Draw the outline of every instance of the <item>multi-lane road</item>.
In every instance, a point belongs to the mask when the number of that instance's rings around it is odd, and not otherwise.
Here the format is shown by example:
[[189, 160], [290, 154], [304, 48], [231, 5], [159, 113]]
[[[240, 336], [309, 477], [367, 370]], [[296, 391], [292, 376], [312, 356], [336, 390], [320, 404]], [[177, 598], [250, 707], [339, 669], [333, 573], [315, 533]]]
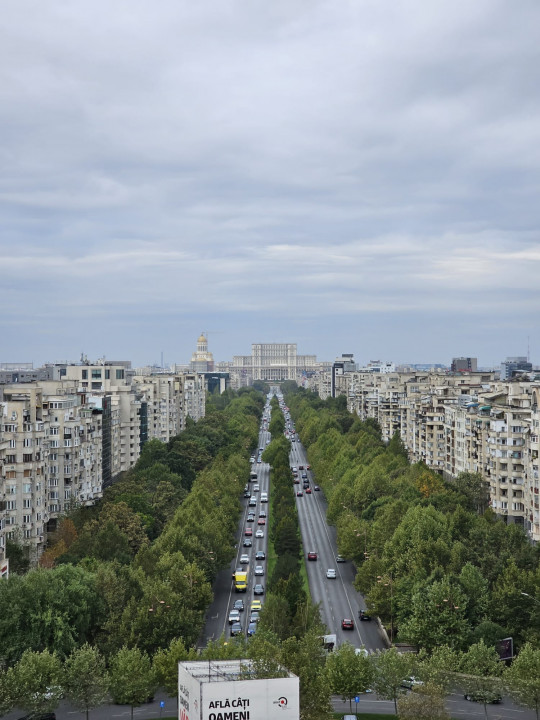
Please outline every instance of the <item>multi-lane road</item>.
[[[326, 518], [327, 505], [322, 491], [314, 491], [318, 479], [313, 477], [312, 471], [307, 469], [308, 461], [305, 450], [295, 432], [291, 448], [290, 458], [291, 468], [297, 468], [300, 482], [294, 488], [302, 490], [303, 495], [296, 498], [300, 526], [305, 554], [308, 578], [312, 600], [320, 605], [321, 618], [328, 628], [329, 633], [337, 636], [337, 646], [347, 641], [359, 648], [363, 647], [369, 652], [386, 647], [382, 636], [375, 620], [364, 622], [359, 621], [359, 611], [367, 609], [361, 595], [354, 588], [355, 569], [350, 562], [337, 563], [336, 558], [338, 554], [335, 528], [327, 525]], [[354, 623], [354, 630], [342, 630], [342, 619], [352, 619]], [[290, 436], [295, 429], [286, 409], [283, 408]], [[303, 486], [302, 473], [307, 474], [311, 494], [305, 492]], [[317, 553], [317, 561], [307, 561], [307, 553], [312, 551]], [[327, 578], [327, 569], [335, 569], [336, 579]]]
[[[261, 455], [271, 436], [267, 429], [270, 416], [270, 406], [266, 405], [264, 411], [259, 434], [259, 446], [254, 452], [254, 461], [251, 467], [252, 473], [256, 473], [256, 480], [248, 482], [249, 497], [244, 498], [243, 510], [237, 534], [237, 553], [228, 570], [219, 574], [214, 587], [214, 601], [209, 609], [203, 635], [200, 640], [201, 645], [206, 645], [209, 640], [218, 639], [223, 633], [226, 637], [230, 635], [229, 613], [237, 599], [244, 599], [244, 609], [240, 614], [243, 635], [248, 632], [251, 602], [258, 599], [264, 604], [265, 595], [255, 596], [253, 592], [255, 584], [263, 584], [266, 593], [267, 573], [267, 548], [268, 518], [259, 518], [261, 512], [268, 512], [269, 503], [261, 502], [261, 496], [266, 492], [270, 499], [270, 465], [261, 461]], [[245, 593], [235, 593], [232, 577], [236, 568], [248, 568], [248, 587]], [[252, 528], [252, 544], [249, 548], [244, 546], [246, 528]], [[254, 572], [257, 565], [263, 566], [264, 575], [255, 577]], [[249, 563], [241, 565], [240, 560], [243, 554], [248, 555]], [[265, 552], [265, 560], [256, 559], [257, 552]], [[257, 538], [255, 534], [259, 529], [263, 531], [265, 537]], [[253, 511], [254, 520], [248, 523], [248, 514]], [[258, 524], [263, 519], [266, 524]]]

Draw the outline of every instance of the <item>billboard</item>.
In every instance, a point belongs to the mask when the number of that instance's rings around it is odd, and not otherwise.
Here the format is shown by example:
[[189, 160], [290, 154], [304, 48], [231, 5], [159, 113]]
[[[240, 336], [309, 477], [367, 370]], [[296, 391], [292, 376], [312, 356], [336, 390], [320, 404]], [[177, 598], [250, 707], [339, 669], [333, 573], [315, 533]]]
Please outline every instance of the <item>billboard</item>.
[[299, 720], [299, 679], [291, 673], [286, 678], [256, 679], [246, 679], [240, 661], [213, 661], [211, 662], [188, 662], [179, 664], [179, 720]]
[[179, 685], [178, 698], [179, 720], [200, 720], [200, 682], [181, 664], [179, 664]]
[[242, 680], [206, 683], [202, 685], [202, 708], [201, 720], [258, 720], [263, 718], [267, 720], [299, 720], [299, 681], [297, 677], [254, 680]]

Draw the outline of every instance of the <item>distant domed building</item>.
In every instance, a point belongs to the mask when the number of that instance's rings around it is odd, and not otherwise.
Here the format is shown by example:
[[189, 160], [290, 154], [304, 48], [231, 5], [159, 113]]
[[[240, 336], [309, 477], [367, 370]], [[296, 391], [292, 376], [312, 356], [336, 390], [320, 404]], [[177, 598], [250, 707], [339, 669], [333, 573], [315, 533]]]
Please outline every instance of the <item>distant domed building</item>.
[[208, 351], [208, 341], [205, 335], [201, 334], [197, 342], [197, 350], [192, 355], [190, 366], [191, 371], [199, 373], [213, 372], [214, 368], [214, 361], [213, 354]]

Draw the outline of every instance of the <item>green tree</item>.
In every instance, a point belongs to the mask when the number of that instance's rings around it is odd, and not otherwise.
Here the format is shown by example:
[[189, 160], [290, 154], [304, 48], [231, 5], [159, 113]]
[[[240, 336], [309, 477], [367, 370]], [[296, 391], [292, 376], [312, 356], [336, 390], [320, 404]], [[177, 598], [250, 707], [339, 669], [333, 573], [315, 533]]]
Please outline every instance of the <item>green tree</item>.
[[411, 654], [407, 653], [402, 654], [395, 648], [393, 647], [388, 650], [380, 652], [373, 656], [372, 655], [375, 673], [373, 684], [373, 689], [382, 699], [393, 700], [396, 714], [398, 711], [397, 704], [398, 698], [406, 692], [402, 685], [403, 680], [411, 675], [414, 659]]
[[16, 665], [8, 671], [8, 683], [15, 689], [14, 704], [32, 714], [41, 714], [53, 712], [56, 708], [62, 696], [62, 668], [60, 660], [55, 654], [48, 651], [38, 652], [26, 650]]
[[131, 706], [131, 716], [133, 720], [133, 709], [146, 702], [151, 695], [156, 691], [157, 685], [149, 657], [137, 648], [131, 649], [124, 647], [112, 658], [110, 666], [110, 690], [114, 702], [118, 704], [125, 704]]
[[494, 697], [502, 693], [502, 682], [501, 677], [503, 669], [503, 665], [495, 649], [487, 646], [482, 641], [470, 647], [463, 655], [460, 664], [460, 675], [458, 680], [463, 688], [465, 695], [470, 695], [483, 703], [485, 717], [488, 718], [487, 709], [488, 704], [493, 702]]
[[455, 488], [467, 498], [472, 509], [476, 510], [478, 514], [484, 513], [488, 507], [489, 497], [489, 483], [484, 479], [480, 473], [461, 472], [453, 482]]
[[88, 720], [90, 710], [103, 704], [107, 696], [109, 685], [109, 679], [104, 659], [97, 649], [86, 644], [80, 648], [74, 650], [65, 662], [63, 685], [66, 696], [75, 707], [86, 714], [86, 720]]
[[374, 679], [374, 666], [364, 654], [356, 654], [356, 650], [350, 643], [345, 643], [327, 657], [325, 672], [332, 694], [340, 695], [345, 703], [347, 699], [352, 713], [352, 698], [359, 693], [363, 693], [370, 688]]
[[6, 672], [2, 670], [0, 673], [0, 716], [3, 716], [12, 710], [15, 703], [15, 694], [13, 686], [13, 678], [12, 673]]
[[449, 720], [450, 717], [445, 708], [445, 700], [444, 691], [437, 685], [430, 683], [423, 685], [414, 686], [409, 694], [399, 697], [398, 706], [398, 710], [399, 718], [405, 720]]
[[301, 720], [322, 720], [327, 718], [330, 710], [330, 689], [324, 673], [325, 655], [318, 632], [310, 632], [299, 639], [294, 637], [288, 638], [281, 645], [281, 664], [300, 677], [300, 694]]
[[540, 649], [534, 649], [530, 643], [526, 643], [512, 663], [506, 670], [504, 674], [504, 683], [509, 692], [518, 704], [533, 709], [536, 714], [537, 720], [540, 720]]
[[166, 650], [159, 649], [154, 656], [153, 661], [154, 670], [156, 674], [156, 679], [160, 686], [164, 687], [169, 695], [176, 697], [178, 693], [178, 663], [188, 659], [188, 653], [182, 640], [178, 638], [172, 640]]
[[398, 636], [430, 651], [442, 644], [446, 644], [456, 649], [464, 648], [469, 633], [470, 627], [465, 617], [467, 605], [465, 596], [459, 587], [451, 584], [448, 579], [422, 585], [413, 595], [408, 616], [400, 625]]

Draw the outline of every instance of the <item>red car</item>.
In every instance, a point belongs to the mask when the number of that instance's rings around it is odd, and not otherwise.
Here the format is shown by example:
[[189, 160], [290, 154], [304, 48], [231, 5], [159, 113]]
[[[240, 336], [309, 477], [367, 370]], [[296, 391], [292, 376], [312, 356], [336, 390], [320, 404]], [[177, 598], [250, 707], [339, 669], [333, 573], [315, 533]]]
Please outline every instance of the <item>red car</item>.
[[259, 526], [267, 524], [265, 518], [259, 518], [258, 520], [258, 524]]
[[342, 630], [354, 630], [354, 624], [353, 620], [348, 618], [344, 618], [341, 624]]
[[308, 465], [306, 465], [306, 469], [309, 470], [311, 469], [311, 467], [308, 463]]
[[245, 532], [245, 536], [250, 537], [253, 535], [253, 532], [251, 528], [246, 528]]
[[306, 493], [307, 494], [311, 494], [312, 492], [311, 488], [309, 486], [308, 489], [307, 487], [305, 491]]
[[317, 552], [311, 551], [309, 551], [307, 557], [308, 561], [316, 561], [318, 557]]

